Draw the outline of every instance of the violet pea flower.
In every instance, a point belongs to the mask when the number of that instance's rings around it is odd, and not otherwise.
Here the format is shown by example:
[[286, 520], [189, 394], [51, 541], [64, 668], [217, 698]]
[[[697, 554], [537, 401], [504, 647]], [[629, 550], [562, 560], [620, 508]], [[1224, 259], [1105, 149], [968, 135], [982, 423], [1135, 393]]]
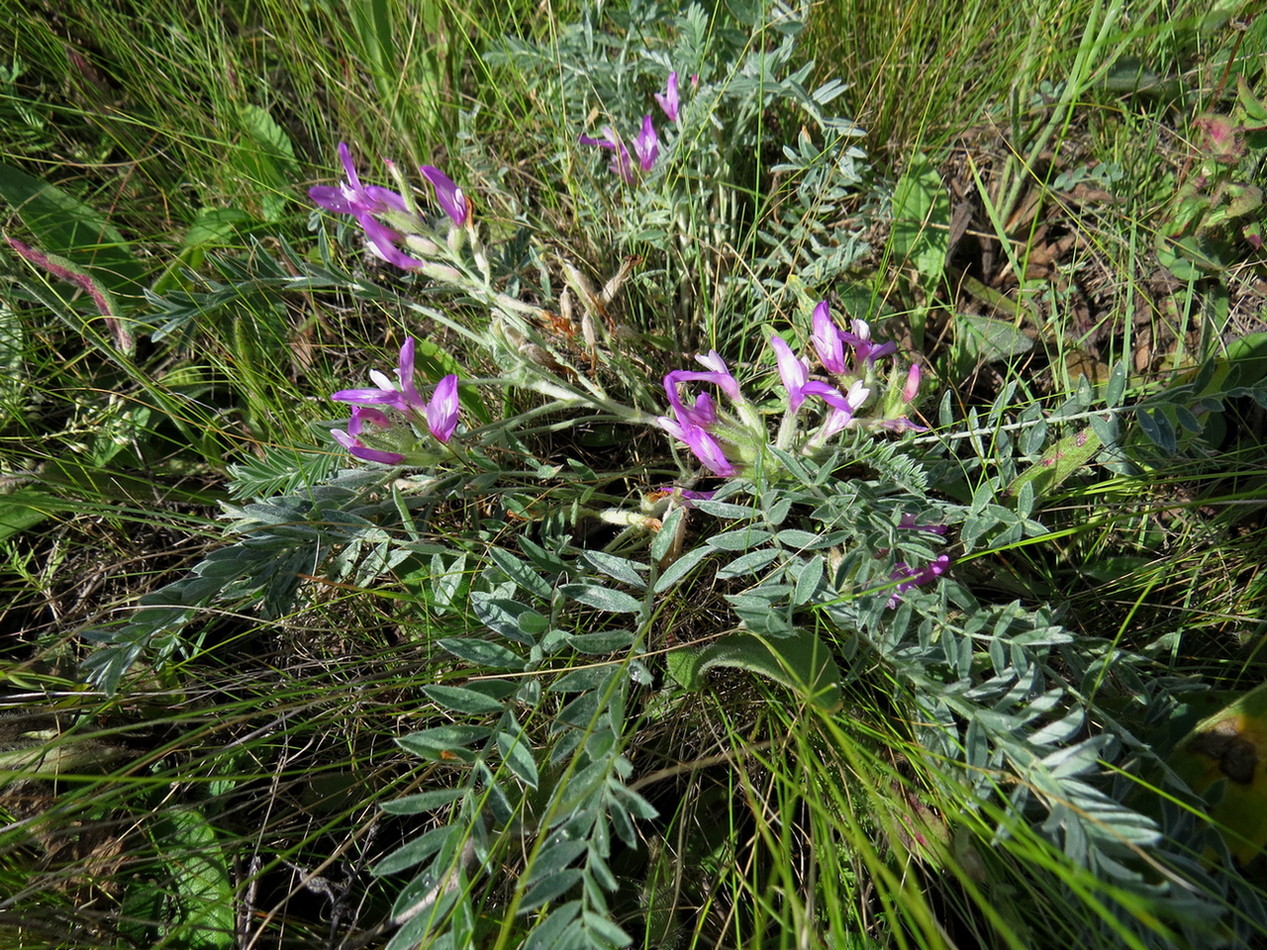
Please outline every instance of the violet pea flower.
[[580, 144], [596, 146], [614, 151], [613, 157], [609, 168], [627, 183], [632, 183], [634, 178], [628, 152], [623, 142], [610, 126], [604, 126], [603, 130], [604, 139], [597, 139], [581, 135], [578, 140]]
[[889, 608], [896, 607], [901, 598], [902, 593], [914, 587], [926, 584], [943, 575], [949, 568], [952, 559], [943, 553], [927, 566], [917, 569], [910, 568], [905, 562], [897, 562], [890, 576], [890, 580], [901, 580], [891, 594], [888, 603]]
[[402, 269], [408, 269], [423, 266], [424, 262], [407, 255], [397, 247], [397, 243], [401, 242], [405, 239], [400, 233], [384, 225], [368, 214], [355, 217], [366, 235], [370, 251], [381, 259]]
[[426, 177], [433, 187], [437, 202], [456, 227], [463, 227], [470, 222], [473, 212], [471, 204], [462, 191], [450, 178], [434, 166], [424, 165], [420, 167], [420, 172]]
[[391, 420], [380, 410], [370, 407], [357, 405], [353, 408], [346, 432], [341, 430], [332, 430], [331, 434], [335, 441], [342, 446], [353, 456], [364, 460], [378, 462], [391, 465], [404, 461], [404, 456], [399, 453], [376, 449], [365, 445], [359, 437], [367, 423], [382, 428], [390, 428]]
[[654, 93], [654, 98], [671, 123], [678, 121], [679, 110], [678, 74], [675, 70], [669, 74], [664, 93]]
[[402, 345], [396, 370], [397, 382], [393, 382], [387, 375], [377, 370], [372, 370], [369, 375], [377, 388], [343, 390], [332, 394], [331, 399], [360, 406], [386, 406], [405, 413], [412, 412], [420, 414], [426, 419], [430, 433], [441, 442], [447, 442], [451, 437], [458, 421], [459, 403], [457, 396], [457, 376], [452, 374], [445, 376], [437, 384], [430, 400], [424, 400], [415, 385], [415, 339], [409, 336]]
[[670, 404], [675, 416], [682, 424], [705, 428], [709, 427], [716, 423], [718, 417], [716, 409], [710, 396], [705, 393], [698, 394], [693, 407], [684, 404], [677, 392], [676, 380], [670, 379], [675, 375], [671, 373], [665, 376], [664, 383]]
[[400, 194], [383, 187], [362, 185], [346, 143], [339, 143], [338, 152], [348, 179], [338, 186], [315, 186], [309, 189], [309, 197], [318, 205], [328, 210], [353, 216], [364, 231], [371, 251], [379, 258], [403, 269], [422, 266], [423, 262], [410, 257], [396, 246], [404, 239], [402, 235], [379, 222], [373, 215], [394, 212], [407, 215], [408, 210], [405, 200]]
[[733, 401], [739, 401], [741, 397], [738, 382], [729, 371], [725, 361], [716, 350], [710, 350], [708, 354], [699, 354], [695, 355], [695, 360], [712, 372], [709, 381], [713, 382]]
[[832, 319], [828, 302], [824, 300], [816, 306], [813, 315], [813, 331], [811, 341], [825, 370], [834, 375], [841, 375], [845, 373], [844, 343], [840, 331]]
[[402, 346], [396, 373], [399, 383], [394, 383], [380, 370], [371, 370], [369, 374], [377, 389], [355, 389], [343, 390], [333, 393], [330, 398], [334, 400], [364, 406], [368, 405], [387, 406], [402, 412], [422, 409], [426, 406], [412, 382], [414, 369], [414, 340], [410, 336]]
[[341, 142], [338, 146], [338, 153], [348, 179], [338, 186], [315, 186], [309, 189], [309, 198], [319, 205], [331, 211], [357, 216], [384, 213], [388, 211], [407, 212], [407, 206], [402, 196], [398, 193], [379, 186], [363, 186], [352, 161], [348, 144]]
[[902, 389], [902, 397], [905, 403], [910, 403], [915, 399], [918, 393], [921, 379], [921, 371], [918, 363], [912, 363], [909, 369], [907, 379]]
[[641, 131], [635, 138], [633, 142], [634, 153], [638, 158], [641, 169], [646, 173], [652, 169], [658, 155], [658, 138], [653, 124], [651, 115], [647, 114], [643, 120]]
[[457, 395], [458, 377], [452, 373], [442, 378], [437, 384], [433, 392], [431, 400], [425, 405], [424, 412], [430, 433], [442, 443], [447, 443], [455, 431], [459, 413], [459, 401]]
[[808, 379], [808, 364], [805, 359], [796, 357], [788, 344], [780, 337], [776, 335], [771, 338], [771, 345], [775, 351], [780, 377], [789, 396], [789, 409], [794, 412], [798, 410], [808, 395], [818, 395], [830, 404], [843, 408], [843, 397], [833, 388], [825, 383]]
[[896, 352], [896, 343], [890, 342], [878, 345], [871, 340], [869, 324], [865, 320], [853, 319], [851, 322], [853, 333], [841, 331], [841, 338], [853, 347], [860, 367], [863, 362], [874, 362], [878, 359], [889, 354]]
[[820, 394], [832, 409], [824, 423], [818, 438], [825, 441], [850, 425], [856, 412], [870, 395], [871, 390], [863, 385], [862, 380], [854, 382], [846, 394], [842, 397], [833, 390], [831, 395]]
[[664, 430], [687, 445], [701, 462], [717, 476], [728, 477], [735, 474], [736, 468], [726, 457], [720, 443], [703, 428], [688, 424], [684, 425], [673, 419], [666, 417], [658, 417], [657, 422]]

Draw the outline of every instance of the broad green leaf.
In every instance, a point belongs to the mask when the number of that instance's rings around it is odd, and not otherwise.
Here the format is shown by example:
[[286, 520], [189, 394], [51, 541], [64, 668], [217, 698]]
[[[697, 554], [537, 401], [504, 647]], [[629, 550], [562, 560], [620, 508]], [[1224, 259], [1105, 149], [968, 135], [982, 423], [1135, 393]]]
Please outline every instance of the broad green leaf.
[[1076, 472], [1091, 462], [1102, 446], [1102, 442], [1091, 426], [1060, 439], [1044, 453], [1042, 457], [1014, 479], [1004, 492], [1008, 497], [1016, 497], [1022, 487], [1030, 483], [1039, 499], [1049, 499], [1056, 488]]
[[1171, 766], [1198, 795], [1209, 792], [1221, 785], [1221, 795], [1209, 805], [1211, 818], [1218, 824], [1230, 851], [1243, 863], [1249, 863], [1267, 848], [1267, 770], [1262, 766], [1267, 760], [1267, 683], [1255, 688], [1197, 724], [1176, 746], [1169, 760]]
[[891, 239], [895, 256], [912, 264], [920, 274], [932, 281], [939, 280], [943, 274], [949, 242], [950, 206], [949, 197], [935, 166], [923, 154], [916, 154], [907, 171], [899, 180], [894, 191]]
[[247, 179], [251, 182], [266, 186], [263, 190], [262, 215], [265, 221], [275, 223], [283, 217], [286, 206], [292, 199], [292, 183], [299, 177], [300, 171], [289, 136], [264, 108], [251, 103], [244, 103], [239, 106], [239, 123], [247, 132], [248, 138], [242, 139], [230, 154]]
[[0, 163], [0, 195], [13, 209], [39, 245], [38, 249], [64, 258], [75, 267], [88, 269], [94, 279], [113, 295], [141, 297], [144, 266], [129, 251], [121, 234], [94, 210], [55, 186], [30, 176], [15, 168]]
[[956, 342], [973, 361], [1008, 360], [1033, 350], [1034, 338], [1012, 322], [982, 315], [966, 313], [957, 313], [955, 323], [957, 332]]
[[68, 508], [70, 504], [54, 496], [30, 489], [21, 489], [7, 495], [0, 495], [0, 542], [29, 529], [42, 522], [54, 512]]
[[228, 950], [236, 945], [235, 894], [226, 858], [214, 830], [201, 813], [194, 810], [179, 811], [171, 810], [158, 824], [163, 843], [159, 855], [167, 865], [174, 884], [174, 894], [179, 910], [166, 932], [165, 941], [172, 945], [202, 950]]
[[842, 702], [838, 670], [829, 649], [811, 630], [799, 629], [789, 636], [767, 641], [746, 633], [732, 634], [705, 648], [676, 650], [668, 653], [668, 673], [688, 691], [702, 688], [706, 671], [715, 666], [741, 669], [764, 676], [787, 687], [827, 713], [838, 709]]

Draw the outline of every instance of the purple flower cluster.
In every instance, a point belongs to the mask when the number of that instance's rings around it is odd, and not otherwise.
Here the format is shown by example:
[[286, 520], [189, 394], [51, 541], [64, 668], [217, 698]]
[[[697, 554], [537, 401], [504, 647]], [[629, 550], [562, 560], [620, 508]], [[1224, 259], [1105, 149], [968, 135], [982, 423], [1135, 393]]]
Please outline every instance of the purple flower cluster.
[[[787, 450], [793, 440], [795, 416], [811, 397], [821, 400], [827, 411], [813, 436], [802, 445], [809, 450], [858, 422], [857, 414], [873, 393], [876, 361], [895, 353], [896, 344], [872, 342], [867, 322], [853, 319], [850, 332], [840, 329], [832, 319], [826, 300], [815, 307], [811, 343], [822, 367], [836, 384], [811, 377], [810, 359], [798, 356], [784, 339], [776, 334], [770, 338], [782, 387], [787, 396], [786, 441], [781, 434], [779, 445]], [[696, 357], [707, 371], [681, 370], [666, 374], [664, 383], [672, 414], [658, 419], [660, 426], [687, 446], [712, 473], [726, 478], [738, 472], [741, 461], [754, 459], [767, 438], [759, 419], [743, 399], [737, 383], [716, 351]], [[891, 377], [883, 418], [870, 424], [899, 431], [920, 428], [898, 413], [917, 396], [920, 379], [919, 369], [914, 365], [900, 383]], [[702, 392], [692, 399], [681, 396], [682, 385], [701, 382], [714, 385], [731, 401], [742, 421], [720, 412], [711, 395]]]
[[447, 443], [453, 434], [458, 420], [459, 404], [457, 393], [458, 377], [452, 374], [445, 376], [437, 383], [429, 400], [423, 399], [414, 382], [415, 370], [415, 340], [409, 336], [400, 349], [395, 382], [379, 370], [371, 371], [370, 376], [377, 388], [342, 390], [331, 395], [331, 399], [353, 405], [347, 431], [333, 430], [332, 437], [357, 458], [389, 464], [399, 464], [407, 457], [402, 453], [373, 447], [361, 439], [367, 425], [383, 430], [393, 428], [392, 420], [382, 409], [388, 408], [424, 421], [431, 434], [440, 442]]
[[[602, 128], [603, 138], [597, 138], [581, 135], [578, 140], [580, 144], [600, 147], [614, 152], [609, 169], [627, 183], [634, 183], [635, 174], [628, 150], [623, 140], [610, 125]], [[648, 172], [653, 168], [659, 154], [659, 140], [653, 121], [653, 114], [647, 113], [643, 119], [640, 131], [632, 142], [634, 154], [643, 173]], [[665, 92], [653, 95], [670, 122], [677, 122], [679, 114], [678, 74], [672, 71], [667, 79]]]
[[889, 579], [900, 581], [892, 591], [888, 603], [889, 608], [897, 607], [902, 593], [914, 587], [930, 583], [944, 574], [950, 566], [951, 562], [949, 555], [941, 554], [929, 564], [922, 568], [911, 568], [904, 562], [896, 562]]
[[[422, 225], [400, 193], [376, 185], [362, 185], [346, 143], [339, 143], [338, 153], [347, 176], [345, 181], [336, 186], [313, 186], [309, 191], [310, 199], [326, 210], [353, 216], [366, 235], [370, 250], [381, 259], [403, 269], [422, 267], [424, 262], [414, 258], [401, 249], [406, 237], [393, 224], [400, 226], [413, 225], [421, 229]], [[434, 188], [437, 202], [456, 227], [465, 227], [473, 216], [470, 202], [452, 180], [432, 166], [421, 166], [420, 170]]]
[[706, 367], [706, 371], [679, 370], [668, 373], [663, 381], [673, 415], [658, 418], [657, 422], [668, 432], [688, 446], [700, 461], [714, 474], [725, 477], [736, 474], [737, 468], [726, 455], [723, 445], [715, 433], [720, 418], [712, 398], [706, 393], [700, 393], [691, 405], [683, 401], [679, 392], [679, 385], [692, 382], [714, 383], [731, 401], [740, 402], [742, 398], [737, 381], [730, 373], [722, 357], [714, 350], [705, 355], [697, 355], [696, 360]]
[[[911, 568], [906, 562], [896, 562], [889, 578], [900, 582], [891, 591], [887, 606], [894, 609], [900, 601], [902, 593], [914, 587], [930, 583], [944, 574], [952, 562], [948, 555], [941, 554], [928, 565], [922, 568]], [[897, 528], [944, 536], [948, 529], [946, 525], [920, 524], [916, 522], [914, 514], [904, 513], [900, 518]]]

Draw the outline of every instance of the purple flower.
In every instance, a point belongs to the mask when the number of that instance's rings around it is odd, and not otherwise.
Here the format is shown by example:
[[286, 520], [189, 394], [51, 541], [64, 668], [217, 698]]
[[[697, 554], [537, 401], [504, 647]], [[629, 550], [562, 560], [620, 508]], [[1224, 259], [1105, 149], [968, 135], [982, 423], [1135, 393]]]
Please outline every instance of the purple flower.
[[830, 404], [841, 409], [847, 408], [844, 398], [832, 387], [819, 381], [808, 380], [808, 362], [802, 358], [796, 357], [788, 344], [780, 337], [776, 335], [771, 338], [771, 346], [774, 348], [780, 376], [789, 397], [789, 409], [794, 412], [798, 410], [808, 395], [818, 395]]
[[364, 231], [371, 251], [378, 257], [403, 269], [422, 266], [423, 262], [415, 259], [401, 251], [397, 246], [403, 239], [402, 235], [379, 222], [374, 216], [388, 213], [409, 214], [406, 202], [400, 194], [383, 187], [362, 185], [351, 158], [350, 150], [346, 143], [339, 143], [338, 152], [347, 176], [346, 181], [337, 186], [315, 186], [309, 189], [309, 197], [318, 205], [333, 212], [352, 215]]
[[391, 427], [391, 421], [382, 411], [375, 408], [357, 405], [353, 408], [346, 432], [332, 429], [331, 436], [355, 457], [391, 465], [404, 461], [404, 456], [399, 453], [371, 448], [359, 438], [365, 425], [369, 424], [385, 429]]
[[905, 403], [911, 403], [917, 396], [921, 379], [921, 373], [919, 365], [913, 362], [909, 369], [907, 379], [902, 390], [902, 397]]
[[675, 70], [669, 74], [664, 93], [657, 93], [653, 96], [671, 123], [678, 121], [679, 111], [678, 74]]
[[657, 421], [659, 425], [676, 438], [685, 443], [701, 462], [717, 476], [728, 477], [736, 473], [736, 468], [726, 457], [720, 443], [704, 428], [667, 417], [659, 417]]
[[441, 442], [447, 442], [453, 434], [458, 419], [457, 376], [452, 374], [445, 376], [437, 384], [430, 400], [424, 400], [414, 384], [415, 368], [415, 340], [409, 336], [401, 347], [396, 374], [396, 383], [379, 370], [372, 370], [369, 375], [377, 388], [344, 390], [332, 394], [331, 399], [360, 406], [386, 406], [402, 412], [414, 412], [423, 416], [432, 435]]
[[633, 144], [634, 151], [639, 160], [640, 166], [644, 172], [651, 171], [658, 155], [658, 138], [653, 124], [651, 115], [647, 114], [644, 118], [640, 133], [635, 138]]
[[402, 269], [407, 269], [423, 266], [424, 262], [407, 255], [397, 247], [397, 243], [404, 240], [403, 235], [381, 223], [369, 215], [360, 215], [357, 219], [367, 238], [370, 251], [377, 257]]
[[828, 302], [824, 300], [816, 306], [813, 315], [813, 332], [811, 341], [817, 352], [825, 370], [834, 375], [844, 374], [845, 368], [844, 349], [840, 331], [832, 319]]
[[854, 318], [851, 322], [853, 333], [841, 331], [841, 338], [853, 347], [860, 371], [864, 362], [874, 362], [878, 359], [889, 354], [896, 352], [896, 344], [892, 342], [877, 345], [871, 341], [869, 324], [865, 321]]
[[357, 216], [383, 213], [392, 210], [406, 213], [407, 206], [402, 196], [396, 192], [377, 186], [363, 186], [353, 164], [347, 144], [341, 142], [338, 146], [338, 153], [348, 179], [338, 186], [315, 186], [309, 189], [309, 196], [315, 203], [331, 211]]
[[890, 580], [901, 580], [891, 594], [888, 603], [889, 608], [895, 607], [901, 598], [900, 594], [914, 587], [923, 585], [932, 581], [943, 575], [950, 566], [951, 561], [948, 555], [942, 554], [927, 566], [917, 569], [912, 569], [904, 562], [897, 562], [890, 576]]
[[632, 168], [627, 150], [623, 142], [610, 126], [604, 126], [603, 130], [604, 139], [597, 139], [584, 136], [579, 136], [579, 144], [590, 145], [612, 150], [614, 154], [610, 166], [610, 170], [618, 175], [627, 183], [632, 183], [634, 179]]
[[871, 390], [863, 385], [861, 380], [856, 380], [846, 394], [842, 397], [832, 389], [831, 396], [825, 395], [821, 396], [832, 409], [825, 421], [818, 437], [824, 442], [850, 425], [856, 412], [870, 395]]
[[424, 411], [430, 433], [442, 443], [447, 443], [455, 430], [459, 413], [459, 401], [457, 395], [458, 377], [452, 373], [442, 378], [437, 384], [433, 392], [431, 400], [426, 404]]
[[437, 202], [457, 227], [463, 227], [471, 221], [473, 210], [471, 204], [462, 191], [450, 178], [434, 166], [425, 165], [420, 167], [421, 172], [433, 186]]

